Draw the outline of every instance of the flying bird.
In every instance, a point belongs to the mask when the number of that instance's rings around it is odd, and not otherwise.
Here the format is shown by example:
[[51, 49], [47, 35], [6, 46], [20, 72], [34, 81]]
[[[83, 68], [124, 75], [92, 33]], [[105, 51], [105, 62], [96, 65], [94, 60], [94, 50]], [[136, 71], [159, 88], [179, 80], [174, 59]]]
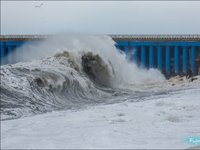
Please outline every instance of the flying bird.
[[36, 8], [40, 8], [45, 4], [41, 3], [40, 5], [35, 5]]

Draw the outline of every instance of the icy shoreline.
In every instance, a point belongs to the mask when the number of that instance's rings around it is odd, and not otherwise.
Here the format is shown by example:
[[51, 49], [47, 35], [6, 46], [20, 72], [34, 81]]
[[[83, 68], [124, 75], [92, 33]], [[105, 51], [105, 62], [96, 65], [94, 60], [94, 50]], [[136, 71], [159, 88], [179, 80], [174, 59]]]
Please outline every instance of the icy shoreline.
[[47, 149], [52, 148], [56, 149], [61, 148], [166, 148], [164, 149], [176, 148], [183, 149], [195, 146], [186, 142], [185, 139], [188, 137], [200, 135], [200, 88], [183, 90], [173, 95], [166, 95], [163, 97], [156, 97], [148, 98], [148, 100], [140, 102], [126, 102], [107, 105], [101, 105], [90, 107], [86, 109], [77, 111], [72, 110], [55, 112], [29, 117], [13, 120], [1, 121], [1, 148], [12, 148], [17, 149], [26, 148], [45, 148]]

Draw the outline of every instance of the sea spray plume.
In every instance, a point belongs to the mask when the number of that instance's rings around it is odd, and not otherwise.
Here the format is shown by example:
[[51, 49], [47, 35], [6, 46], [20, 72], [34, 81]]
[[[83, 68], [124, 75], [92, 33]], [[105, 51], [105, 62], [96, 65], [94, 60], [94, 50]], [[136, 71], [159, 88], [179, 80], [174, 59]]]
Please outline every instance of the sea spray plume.
[[[72, 52], [70, 53], [66, 51], [62, 52], [64, 53], [57, 53], [54, 57], [59, 60], [60, 63], [63, 64], [67, 65], [68, 63], [69, 65], [69, 67], [73, 68], [78, 71], [80, 71], [81, 66], [80, 63], [79, 59], [76, 58], [75, 55], [74, 56]], [[68, 61], [65, 63], [64, 62], [64, 61]]]
[[61, 53], [64, 51], [72, 52], [80, 58], [83, 53], [91, 52], [95, 55], [99, 55], [102, 59], [105, 64], [112, 70], [113, 68], [115, 75], [115, 80], [113, 83], [117, 88], [121, 85], [132, 84], [136, 84], [156, 82], [164, 81], [165, 79], [163, 75], [158, 70], [154, 69], [149, 70], [138, 68], [136, 64], [127, 61], [125, 54], [121, 54], [116, 48], [115, 43], [110, 36], [97, 36], [78, 34], [70, 34], [68, 35], [60, 35], [52, 37], [46, 40], [35, 46], [33, 45], [26, 50], [25, 53], [26, 60], [42, 59], [43, 58], [55, 55], [57, 53]]

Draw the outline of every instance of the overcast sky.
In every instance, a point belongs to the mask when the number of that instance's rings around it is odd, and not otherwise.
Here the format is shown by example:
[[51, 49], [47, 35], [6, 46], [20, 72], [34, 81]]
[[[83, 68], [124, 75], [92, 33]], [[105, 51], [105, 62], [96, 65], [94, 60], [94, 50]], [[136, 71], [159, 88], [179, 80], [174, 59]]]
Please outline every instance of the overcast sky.
[[[96, 1], [92, 2], [86, 1], [77, 1], [73, 2], [69, 1], [29, 1], [30, 2], [22, 1], [1, 1], [1, 34], [48, 34], [64, 32], [80, 32], [98, 34], [200, 34], [200, 1], [178, 1], [174, 2], [170, 1], [129, 1], [121, 2], [123, 1]], [[42, 4], [40, 8], [40, 4]]]

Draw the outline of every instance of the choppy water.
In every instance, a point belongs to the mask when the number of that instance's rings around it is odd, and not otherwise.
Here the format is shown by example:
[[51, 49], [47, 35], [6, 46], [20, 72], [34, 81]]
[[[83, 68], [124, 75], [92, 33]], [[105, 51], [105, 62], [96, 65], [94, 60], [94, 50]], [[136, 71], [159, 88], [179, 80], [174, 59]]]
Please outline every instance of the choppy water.
[[[34, 59], [30, 61], [18, 63], [13, 65], [5, 65], [1, 66], [0, 74], [1, 78], [0, 92], [1, 100], [1, 120], [11, 119], [58, 110], [83, 108], [91, 105], [117, 103], [129, 100], [136, 101], [140, 101], [153, 95], [161, 95], [170, 92], [169, 88], [163, 88], [165, 80], [162, 74], [156, 70], [151, 70], [149, 71], [139, 68], [132, 63], [127, 62], [124, 54], [115, 49], [114, 42], [108, 37], [89, 37], [86, 39], [81, 37], [65, 38], [66, 42], [60, 47], [60, 46], [52, 45], [52, 42], [47, 41], [34, 48], [34, 55], [31, 55], [32, 49], [27, 50], [27, 59], [33, 57]], [[48, 56], [44, 55], [44, 57], [40, 51], [45, 51]], [[50, 50], [44, 47], [45, 44], [52, 48]]]

